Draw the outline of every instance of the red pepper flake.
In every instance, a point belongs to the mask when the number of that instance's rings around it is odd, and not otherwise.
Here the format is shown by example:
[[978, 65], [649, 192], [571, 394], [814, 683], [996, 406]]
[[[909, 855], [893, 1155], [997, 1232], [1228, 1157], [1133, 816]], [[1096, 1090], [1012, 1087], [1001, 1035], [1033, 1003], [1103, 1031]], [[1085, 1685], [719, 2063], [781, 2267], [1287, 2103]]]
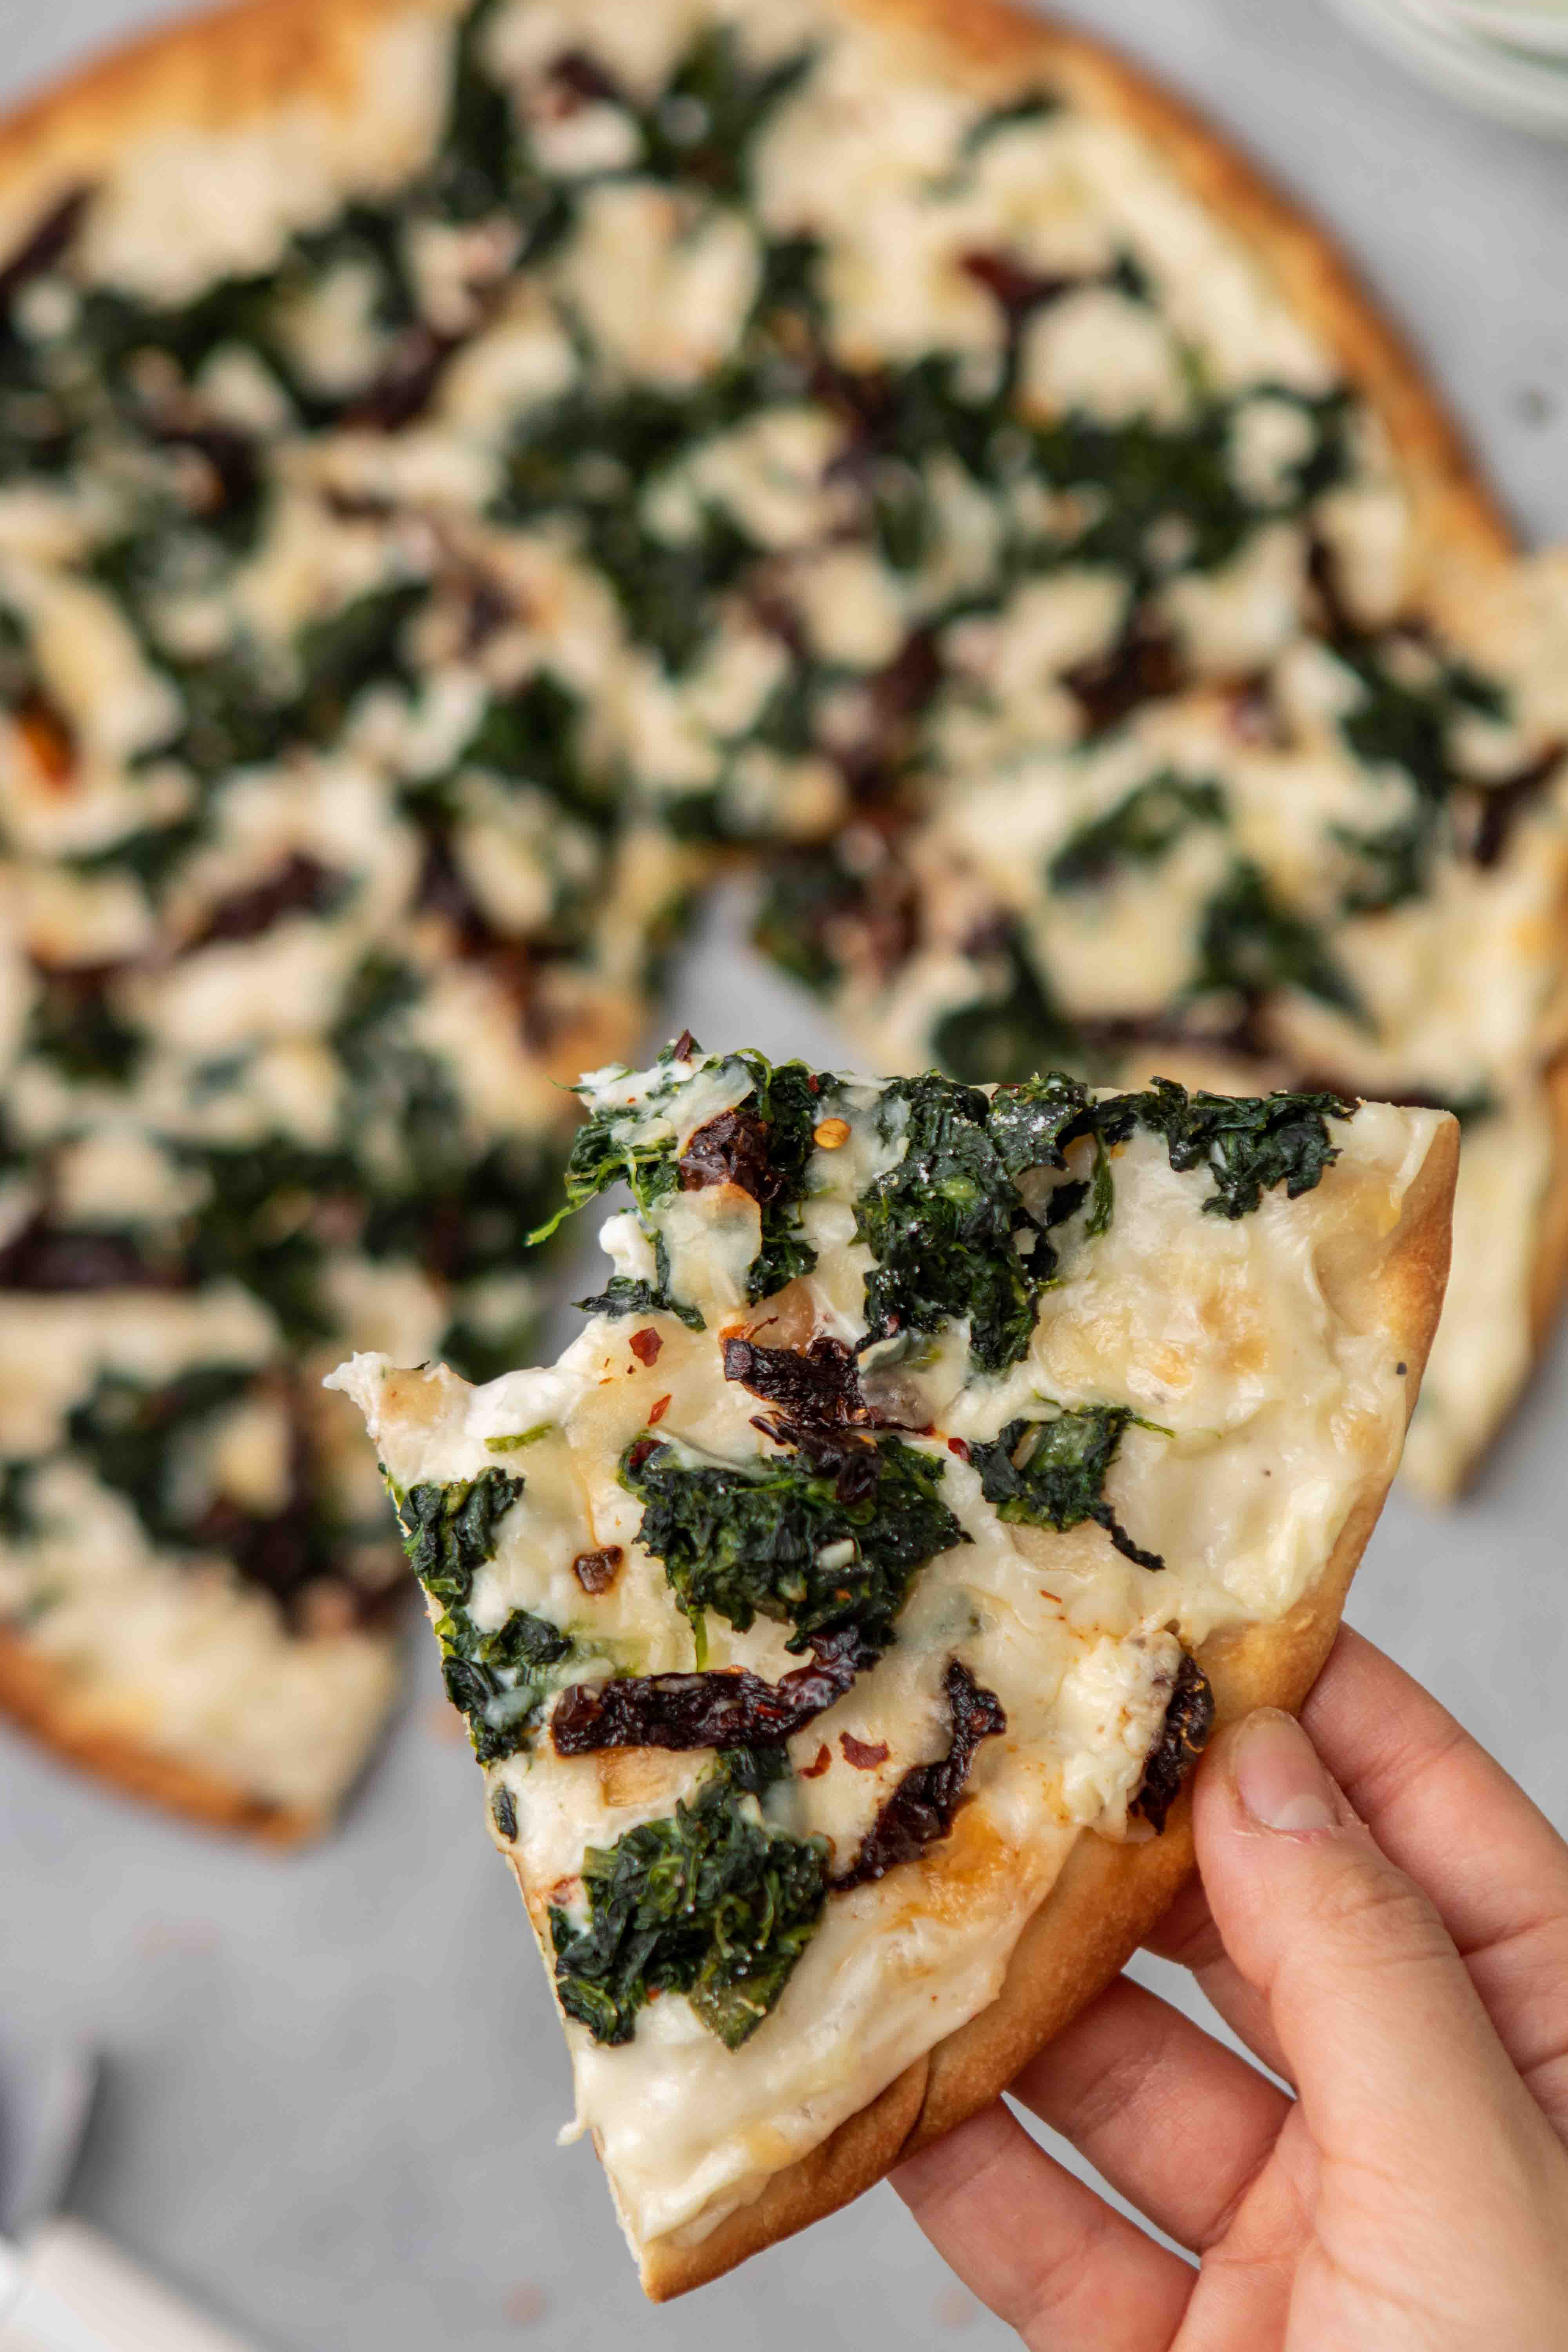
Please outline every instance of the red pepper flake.
[[648, 1413], [647, 1420], [650, 1426], [657, 1424], [663, 1417], [672, 1401], [671, 1394], [667, 1393], [655, 1402]]
[[632, 1352], [644, 1366], [652, 1366], [661, 1350], [662, 1340], [658, 1333], [651, 1328], [645, 1328], [633, 1333], [627, 1342]]
[[624, 1557], [623, 1547], [612, 1545], [600, 1549], [584, 1551], [574, 1559], [573, 1564], [574, 1572], [582, 1589], [592, 1595], [606, 1591], [614, 1582]]
[[815, 1095], [820, 1091], [820, 1079], [816, 1074], [809, 1074], [806, 1080], [808, 1090]]
[[626, 1465], [629, 1472], [635, 1475], [643, 1465], [653, 1453], [658, 1450], [659, 1442], [651, 1438], [638, 1439], [631, 1448], [626, 1458]]
[[840, 1734], [839, 1743], [847, 1760], [858, 1769], [867, 1770], [873, 1769], [886, 1760], [890, 1751], [887, 1742], [865, 1743], [846, 1731]]
[[831, 1754], [827, 1746], [824, 1744], [819, 1746], [816, 1759], [810, 1766], [803, 1768], [799, 1777], [812, 1779], [818, 1777], [827, 1769], [831, 1761]]
[[963, 1462], [968, 1462], [971, 1458], [971, 1449], [967, 1442], [959, 1437], [951, 1437], [946, 1441], [949, 1451]]

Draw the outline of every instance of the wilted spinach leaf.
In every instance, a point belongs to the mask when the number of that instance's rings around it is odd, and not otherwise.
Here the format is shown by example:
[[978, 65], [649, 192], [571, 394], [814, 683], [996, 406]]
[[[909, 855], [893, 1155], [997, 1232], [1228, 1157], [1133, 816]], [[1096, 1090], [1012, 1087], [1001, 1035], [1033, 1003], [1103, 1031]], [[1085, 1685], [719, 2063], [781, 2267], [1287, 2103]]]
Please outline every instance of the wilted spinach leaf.
[[1077, 830], [1049, 861], [1047, 878], [1057, 889], [1074, 890], [1100, 885], [1121, 865], [1151, 865], [1163, 858], [1185, 833], [1197, 824], [1222, 826], [1226, 822], [1226, 798], [1218, 783], [1187, 779], [1173, 770], [1165, 770], [1135, 787], [1110, 809]]
[[573, 1641], [550, 1622], [524, 1610], [513, 1610], [500, 1627], [486, 1633], [475, 1625], [468, 1608], [475, 1575], [496, 1554], [498, 1523], [524, 1490], [524, 1478], [490, 1466], [470, 1480], [417, 1484], [394, 1499], [405, 1549], [422, 1586], [443, 1608], [435, 1626], [442, 1652], [444, 1682], [449, 1697], [467, 1719], [471, 1742], [481, 1763], [509, 1755], [526, 1743], [544, 1700], [558, 1681], [550, 1673], [574, 1652]]
[[1312, 925], [1279, 898], [1260, 868], [1248, 859], [1238, 858], [1205, 909], [1200, 935], [1198, 968], [1190, 990], [1194, 996], [1218, 991], [1237, 994], [1248, 1003], [1257, 1003], [1275, 989], [1294, 987], [1357, 1019], [1363, 1017], [1357, 993]]
[[1164, 1558], [1139, 1546], [1121, 1525], [1103, 1494], [1104, 1481], [1128, 1426], [1157, 1428], [1128, 1407], [1101, 1405], [1060, 1412], [1047, 1419], [1017, 1418], [1005, 1426], [994, 1442], [972, 1444], [972, 1459], [981, 1475], [983, 1493], [1003, 1520], [1065, 1531], [1089, 1519], [1102, 1527], [1122, 1556], [1149, 1570], [1163, 1569]]
[[1265, 1097], [1232, 1097], [1188, 1091], [1174, 1081], [1156, 1077], [1147, 1090], [1110, 1098], [1097, 1107], [1100, 1130], [1109, 1141], [1124, 1139], [1135, 1123], [1164, 1138], [1172, 1170], [1181, 1172], [1206, 1166], [1215, 1187], [1203, 1203], [1204, 1211], [1235, 1220], [1258, 1208], [1263, 1192], [1283, 1182], [1290, 1199], [1312, 1190], [1340, 1154], [1325, 1125], [1328, 1118], [1352, 1118], [1358, 1106], [1353, 1099], [1331, 1092], [1276, 1092]]
[[[868, 1344], [904, 1332], [932, 1333], [948, 1318], [969, 1318], [971, 1355], [982, 1369], [997, 1371], [1020, 1360], [1029, 1347], [1038, 1292], [1055, 1269], [1055, 1255], [1027, 1212], [987, 1128], [990, 1106], [984, 1095], [932, 1072], [913, 1079], [894, 1081], [884, 1092], [882, 1107], [907, 1106], [904, 1156], [869, 1185], [855, 1207], [857, 1238], [868, 1246], [876, 1262], [864, 1279]], [[1014, 1240], [1016, 1234], [1034, 1235], [1032, 1252], [1022, 1256]]]
[[942, 1464], [894, 1438], [865, 1443], [847, 1438], [817, 1458], [793, 1449], [777, 1459], [734, 1466], [691, 1461], [675, 1445], [640, 1439], [623, 1456], [620, 1482], [646, 1503], [639, 1540], [663, 1565], [679, 1605], [698, 1631], [710, 1608], [743, 1633], [759, 1614], [791, 1625], [790, 1651], [802, 1652], [820, 1634], [848, 1625], [858, 1629], [868, 1646], [886, 1646], [916, 1573], [931, 1558], [966, 1539], [957, 1519], [939, 1498]]
[[624, 2044], [635, 2035], [637, 2013], [655, 1992], [684, 1994], [705, 2026], [730, 2049], [739, 2049], [774, 2006], [817, 1924], [826, 1893], [826, 1845], [822, 1838], [797, 1839], [768, 1828], [723, 1769], [703, 1784], [690, 1806], [678, 1801], [674, 1814], [628, 1830], [610, 1849], [587, 1849], [582, 1873], [588, 1916], [586, 1925], [574, 1925], [564, 1908], [552, 1906], [549, 1917], [562, 2006], [602, 2043]]

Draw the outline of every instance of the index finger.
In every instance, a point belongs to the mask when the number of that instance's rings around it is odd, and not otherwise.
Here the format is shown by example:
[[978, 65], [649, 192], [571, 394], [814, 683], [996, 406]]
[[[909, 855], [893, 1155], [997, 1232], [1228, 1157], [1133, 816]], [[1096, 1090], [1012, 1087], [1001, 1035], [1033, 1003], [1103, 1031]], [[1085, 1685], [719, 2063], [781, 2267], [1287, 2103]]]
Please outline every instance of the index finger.
[[1428, 1893], [1466, 1963], [1500, 2037], [1537, 2101], [1560, 2131], [1568, 2134], [1568, 1846], [1528, 1797], [1433, 1696], [1364, 1638], [1342, 1627], [1326, 1668], [1302, 1708], [1302, 1720], [1327, 1766], [1386, 1854]]
[[[1466, 1963], [1506, 2051], [1558, 2132], [1568, 2137], [1568, 1847], [1521, 1789], [1432, 1696], [1363, 1636], [1342, 1628], [1329, 1661], [1302, 1709], [1302, 1718], [1325, 1763], [1389, 1857], [1426, 1891]], [[1261, 2003], [1227, 1958], [1200, 1884], [1194, 1880], [1148, 1940], [1149, 1949], [1189, 1968], [1217, 2011], [1266, 2063], [1279, 2072], [1284, 2064]]]

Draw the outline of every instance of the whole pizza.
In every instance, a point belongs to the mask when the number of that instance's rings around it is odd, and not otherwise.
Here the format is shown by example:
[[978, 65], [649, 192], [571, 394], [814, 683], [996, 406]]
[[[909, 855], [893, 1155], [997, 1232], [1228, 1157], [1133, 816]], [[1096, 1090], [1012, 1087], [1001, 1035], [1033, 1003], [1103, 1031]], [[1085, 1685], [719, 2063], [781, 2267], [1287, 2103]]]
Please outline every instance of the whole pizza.
[[874, 1067], [1009, 1084], [1045, 1069], [1131, 1097], [1149, 1085], [1451, 1110], [1463, 1128], [1452, 1286], [1409, 1441], [1409, 1475], [1431, 1497], [1453, 1494], [1516, 1397], [1560, 1287], [1568, 1223], [1561, 1108], [1568, 575], [1520, 559], [1416, 370], [1318, 236], [1204, 126], [1091, 43], [980, 0], [251, 0], [113, 58], [0, 130], [0, 1702], [59, 1748], [183, 1810], [289, 1837], [327, 1820], [370, 1749], [395, 1686], [399, 1540], [353, 1410], [320, 1380], [350, 1349], [484, 1382], [523, 1360], [542, 1291], [536, 1248], [579, 1111], [567, 1083], [630, 1052], [695, 892], [726, 858], [757, 869], [762, 948], [827, 999]]

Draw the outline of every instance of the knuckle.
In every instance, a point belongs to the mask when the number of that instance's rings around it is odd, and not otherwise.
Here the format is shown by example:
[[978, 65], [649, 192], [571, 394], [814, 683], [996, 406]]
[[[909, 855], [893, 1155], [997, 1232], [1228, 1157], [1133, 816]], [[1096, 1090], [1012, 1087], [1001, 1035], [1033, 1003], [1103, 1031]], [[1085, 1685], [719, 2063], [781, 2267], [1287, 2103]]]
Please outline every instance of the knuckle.
[[1090, 2218], [1064, 2228], [1053, 2240], [1032, 2249], [1026, 2275], [1019, 2282], [1012, 2310], [1002, 2315], [1026, 2343], [1047, 2342], [1055, 2323], [1091, 2289], [1096, 2268], [1112, 2234], [1112, 2218], [1108, 2210], [1103, 2223]]
[[1370, 1849], [1334, 1873], [1321, 1891], [1313, 1908], [1320, 1937], [1331, 1939], [1340, 1958], [1347, 1963], [1373, 1968], [1453, 1961], [1458, 1956], [1436, 1912], [1424, 1892]]

